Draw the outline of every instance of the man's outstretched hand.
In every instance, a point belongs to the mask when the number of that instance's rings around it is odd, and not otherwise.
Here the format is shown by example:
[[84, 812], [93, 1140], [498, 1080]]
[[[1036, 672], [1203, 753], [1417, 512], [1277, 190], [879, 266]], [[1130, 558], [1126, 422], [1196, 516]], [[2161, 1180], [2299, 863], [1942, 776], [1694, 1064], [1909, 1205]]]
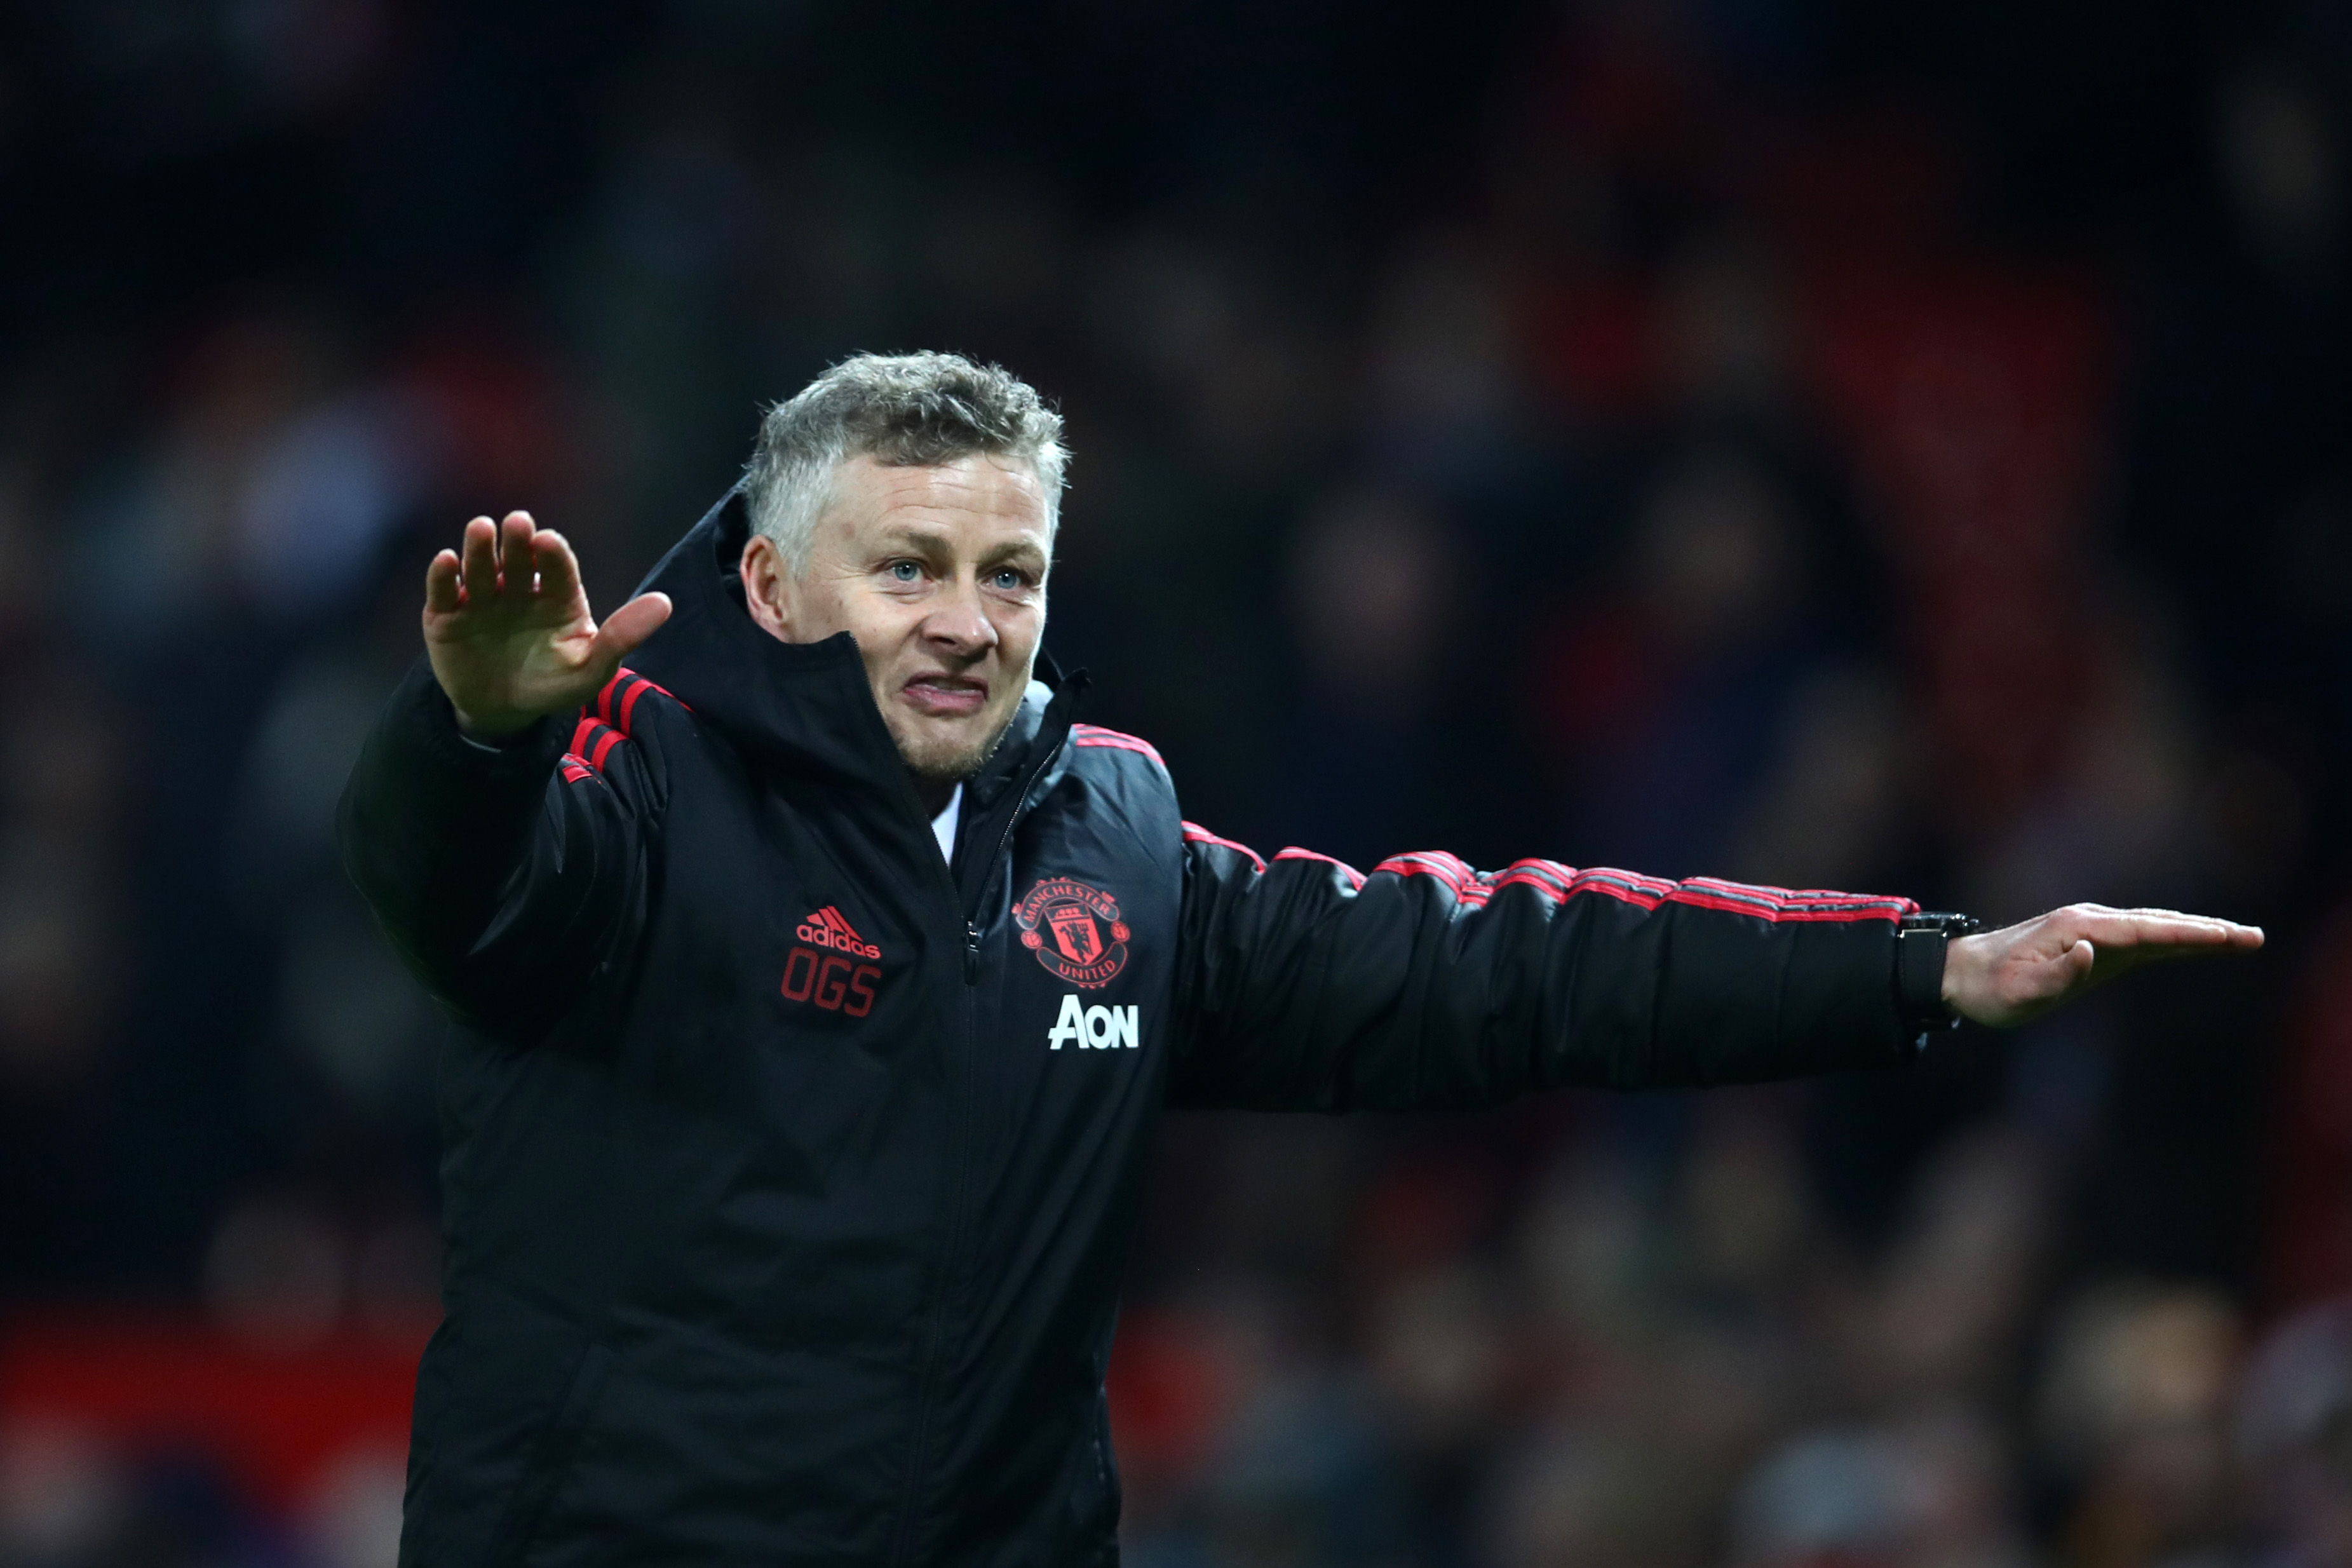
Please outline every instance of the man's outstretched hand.
[[2258, 949], [2264, 940], [2262, 930], [2220, 919], [2151, 909], [2116, 910], [2095, 904], [2071, 905], [2011, 927], [1958, 939], [1948, 948], [1942, 990], [1943, 1000], [1964, 1018], [2000, 1027], [2021, 1024], [2143, 963], [2195, 955]]
[[423, 629], [429, 662], [465, 732], [487, 738], [517, 732], [541, 717], [578, 708], [594, 697], [625, 656], [667, 620], [672, 604], [665, 594], [645, 594], [625, 605], [599, 627], [591, 612], [573, 552], [560, 533], [538, 529], [528, 513], [516, 510], [499, 524], [479, 516], [466, 525], [462, 552], [443, 550], [428, 567]]

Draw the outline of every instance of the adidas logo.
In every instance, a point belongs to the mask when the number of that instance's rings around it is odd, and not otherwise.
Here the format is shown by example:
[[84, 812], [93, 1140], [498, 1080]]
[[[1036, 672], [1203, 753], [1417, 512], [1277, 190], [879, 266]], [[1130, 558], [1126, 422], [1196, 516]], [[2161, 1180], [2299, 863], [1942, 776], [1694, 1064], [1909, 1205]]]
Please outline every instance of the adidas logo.
[[810, 915], [794, 931], [798, 940], [811, 945], [875, 960], [881, 956], [878, 947], [865, 942], [835, 907], [828, 905]]

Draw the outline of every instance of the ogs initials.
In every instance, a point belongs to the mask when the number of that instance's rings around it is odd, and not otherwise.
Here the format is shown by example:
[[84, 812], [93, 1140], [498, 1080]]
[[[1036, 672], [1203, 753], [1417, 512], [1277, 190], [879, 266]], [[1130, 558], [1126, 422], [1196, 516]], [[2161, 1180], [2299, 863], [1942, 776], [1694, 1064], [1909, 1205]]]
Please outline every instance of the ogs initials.
[[820, 953], [807, 947], [791, 949], [782, 984], [782, 994], [789, 1002], [810, 1003], [827, 1011], [839, 1011], [851, 1017], [864, 1017], [871, 1009], [877, 998], [871, 984], [880, 977], [881, 970], [873, 964], [856, 964], [838, 952]]

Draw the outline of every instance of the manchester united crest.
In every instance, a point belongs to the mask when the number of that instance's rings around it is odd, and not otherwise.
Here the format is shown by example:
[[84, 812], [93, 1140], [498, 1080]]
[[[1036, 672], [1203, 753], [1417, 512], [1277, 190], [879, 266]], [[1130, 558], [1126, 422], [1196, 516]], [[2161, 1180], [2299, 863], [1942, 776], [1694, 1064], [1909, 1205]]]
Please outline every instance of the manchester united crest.
[[1012, 910], [1024, 945], [1034, 952], [1044, 966], [1069, 984], [1087, 988], [1101, 987], [1116, 975], [1126, 963], [1130, 930], [1120, 919], [1117, 901], [1099, 889], [1066, 877], [1040, 880]]

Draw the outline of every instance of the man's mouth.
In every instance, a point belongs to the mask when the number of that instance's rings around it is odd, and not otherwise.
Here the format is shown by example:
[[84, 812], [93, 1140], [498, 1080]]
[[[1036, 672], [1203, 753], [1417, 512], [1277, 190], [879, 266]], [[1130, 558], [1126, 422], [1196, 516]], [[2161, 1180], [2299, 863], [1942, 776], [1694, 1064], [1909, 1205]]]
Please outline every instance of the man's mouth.
[[988, 682], [978, 679], [941, 673], [918, 676], [902, 686], [902, 698], [919, 713], [931, 717], [954, 718], [976, 713], [987, 703]]

